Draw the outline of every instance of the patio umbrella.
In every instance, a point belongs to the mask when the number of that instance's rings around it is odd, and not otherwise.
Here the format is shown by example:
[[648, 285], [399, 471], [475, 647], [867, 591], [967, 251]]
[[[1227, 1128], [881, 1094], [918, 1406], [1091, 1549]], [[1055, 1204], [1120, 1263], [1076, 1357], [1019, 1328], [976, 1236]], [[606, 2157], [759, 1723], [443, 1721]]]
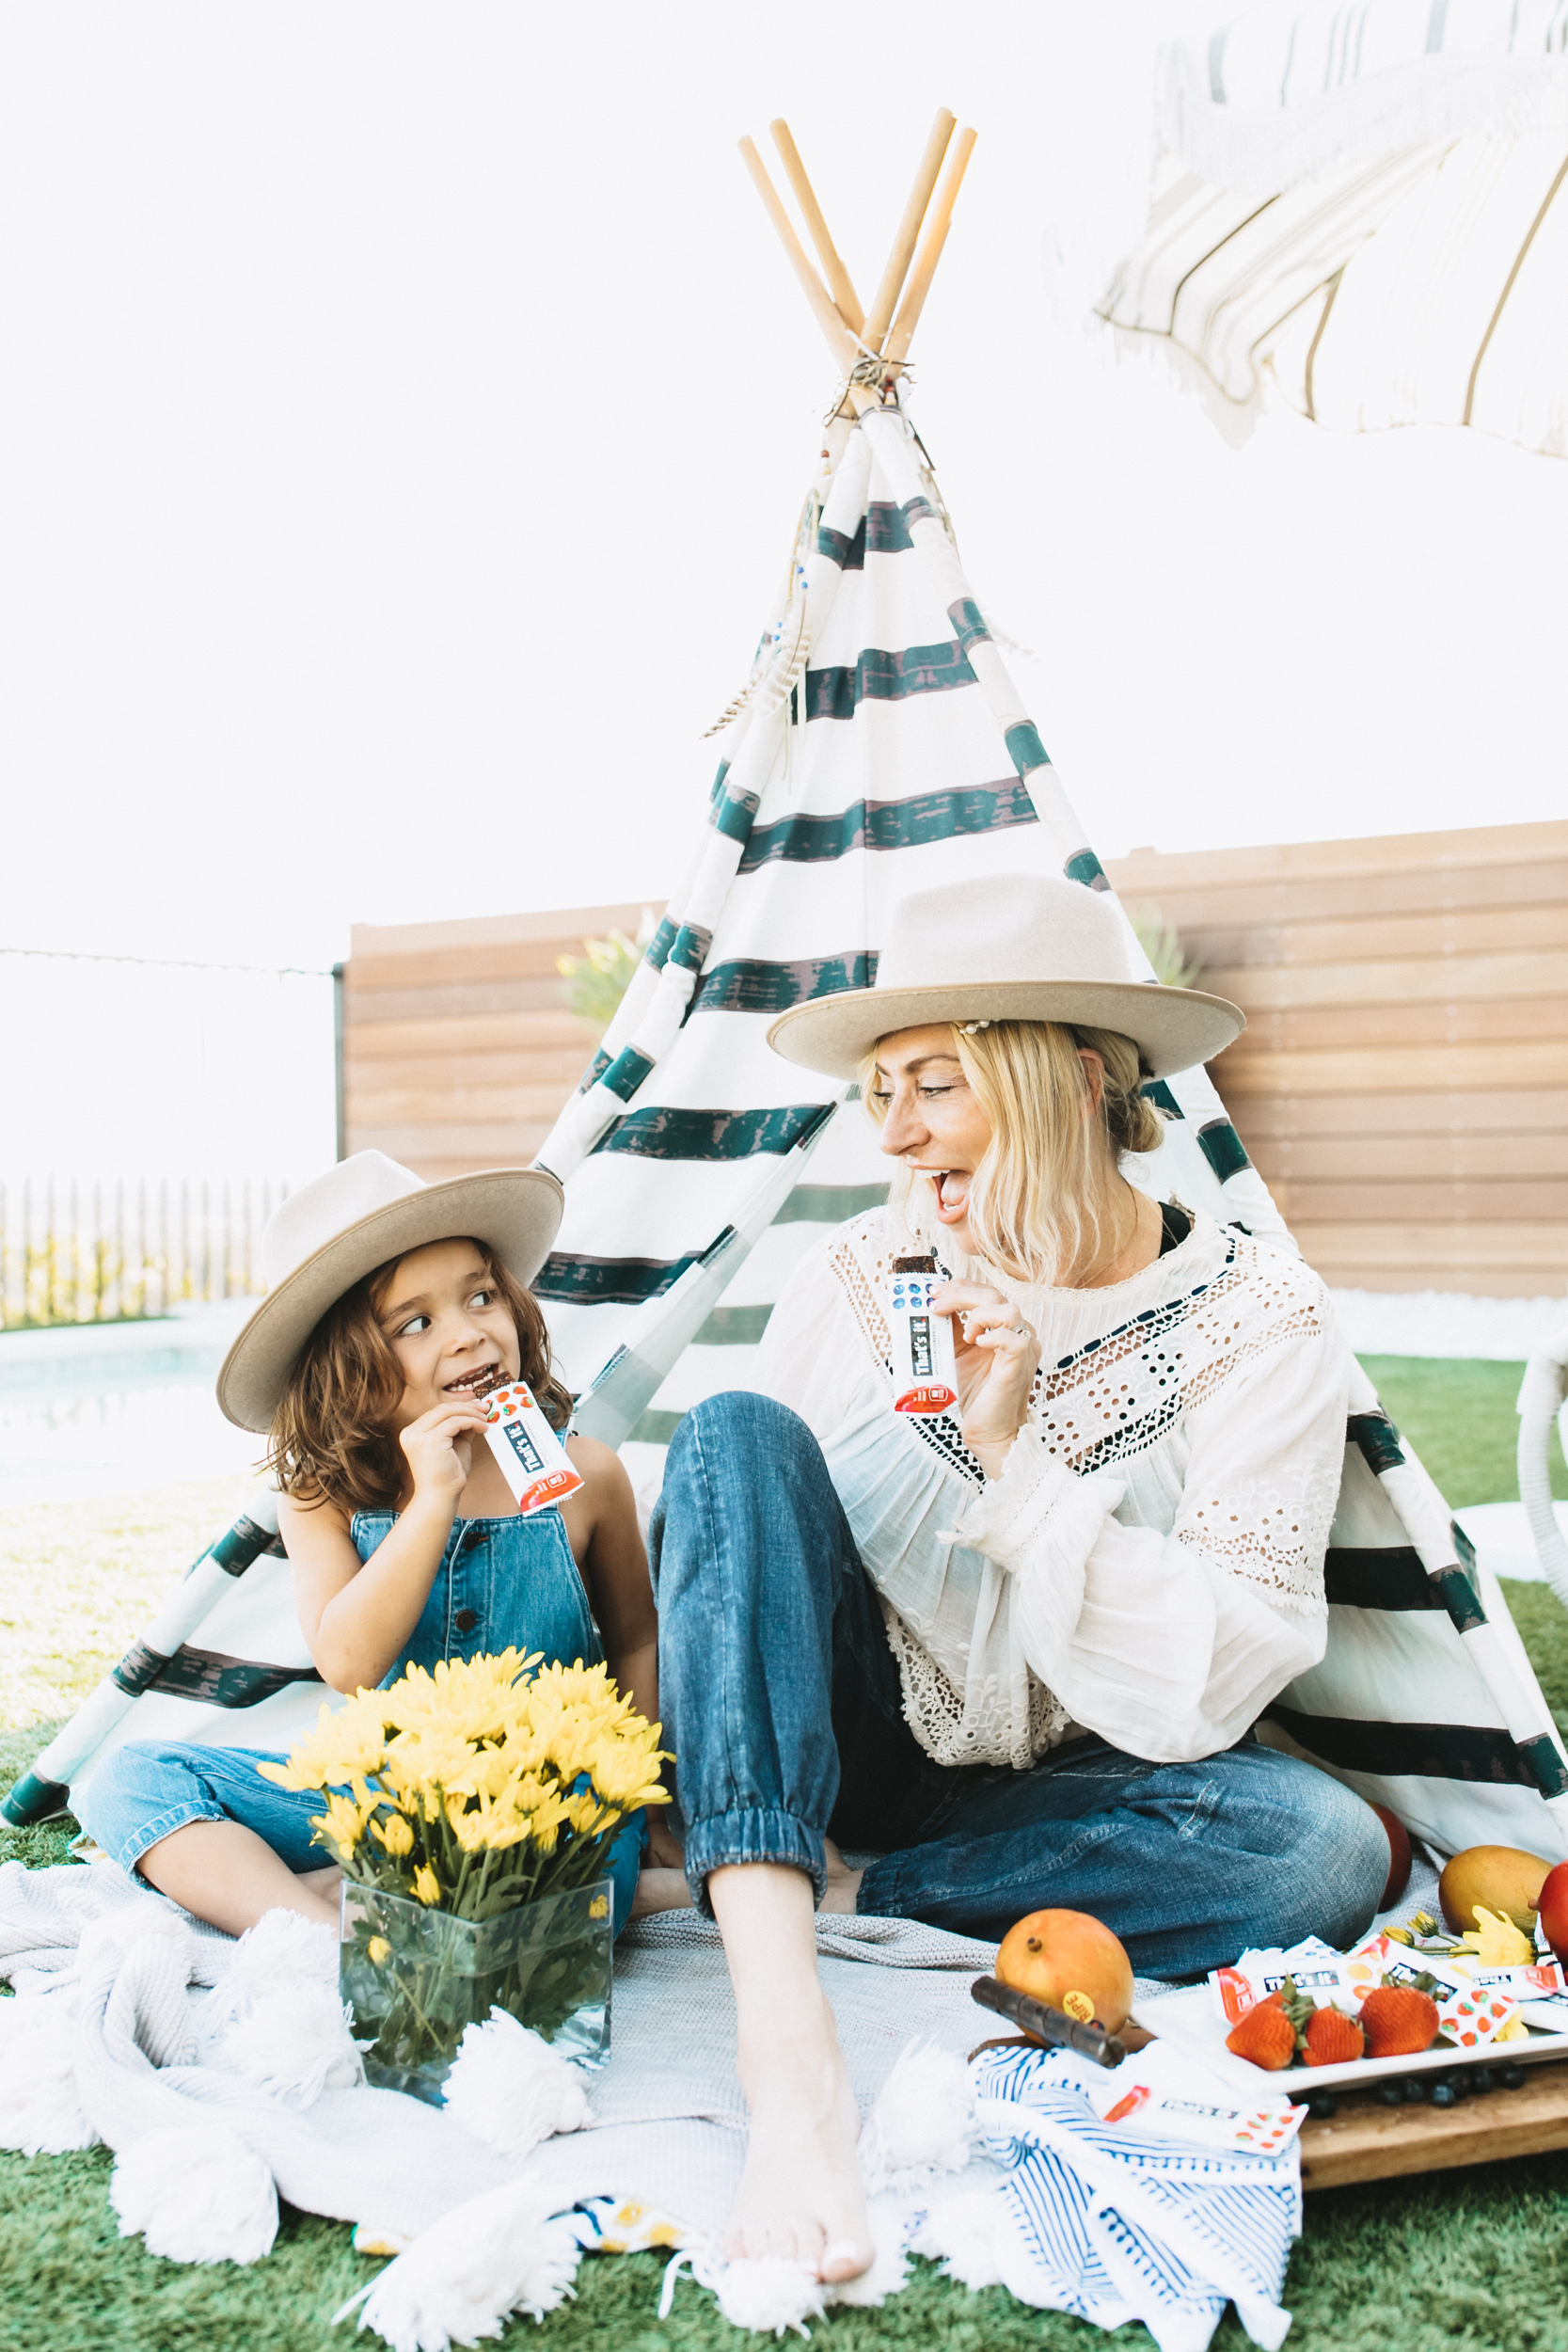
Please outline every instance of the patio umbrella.
[[1162, 52], [1156, 97], [1161, 160], [1147, 230], [1095, 308], [1124, 347], [1159, 345], [1233, 441], [1250, 433], [1271, 384], [1301, 414], [1333, 430], [1366, 431], [1413, 423], [1472, 426], [1542, 453], [1568, 457], [1568, 6], [1561, 0], [1370, 0], [1361, 8], [1297, 7], [1266, 0], [1199, 43], [1170, 44]]

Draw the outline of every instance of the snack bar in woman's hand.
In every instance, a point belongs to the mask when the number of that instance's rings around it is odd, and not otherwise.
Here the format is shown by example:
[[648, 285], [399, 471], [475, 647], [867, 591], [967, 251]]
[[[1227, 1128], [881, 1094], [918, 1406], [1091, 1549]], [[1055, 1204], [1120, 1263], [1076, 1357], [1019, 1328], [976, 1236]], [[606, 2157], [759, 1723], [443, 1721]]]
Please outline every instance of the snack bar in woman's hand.
[[933, 1255], [896, 1257], [893, 1262], [887, 1310], [894, 1376], [894, 1410], [920, 1416], [945, 1411], [958, 1401], [955, 1348], [950, 1317], [931, 1312], [930, 1296], [945, 1282]]
[[475, 1385], [474, 1398], [486, 1406], [486, 1439], [521, 1514], [527, 1516], [562, 1500], [585, 1483], [526, 1382], [500, 1376]]

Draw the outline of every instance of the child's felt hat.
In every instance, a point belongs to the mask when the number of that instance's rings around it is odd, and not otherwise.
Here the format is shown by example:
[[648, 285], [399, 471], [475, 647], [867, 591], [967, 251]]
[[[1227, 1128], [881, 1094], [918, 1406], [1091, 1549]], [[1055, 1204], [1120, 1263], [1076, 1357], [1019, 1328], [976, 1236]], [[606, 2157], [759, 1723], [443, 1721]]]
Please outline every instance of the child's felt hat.
[[460, 1237], [481, 1242], [517, 1282], [526, 1287], [539, 1271], [557, 1232], [564, 1206], [560, 1181], [541, 1168], [489, 1169], [430, 1184], [378, 1151], [353, 1154], [287, 1199], [268, 1220], [261, 1241], [261, 1267], [268, 1291], [234, 1341], [217, 1375], [216, 1393], [221, 1409], [235, 1425], [261, 1433], [268, 1430], [297, 1355], [323, 1314], [365, 1275], [426, 1245]]

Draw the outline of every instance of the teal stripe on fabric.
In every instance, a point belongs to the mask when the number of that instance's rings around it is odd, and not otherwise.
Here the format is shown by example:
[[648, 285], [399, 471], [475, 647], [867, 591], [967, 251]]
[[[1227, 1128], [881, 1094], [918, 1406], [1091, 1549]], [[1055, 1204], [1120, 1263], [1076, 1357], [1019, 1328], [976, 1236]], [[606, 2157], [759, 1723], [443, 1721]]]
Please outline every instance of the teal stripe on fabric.
[[156, 1681], [169, 1662], [167, 1657], [152, 1650], [144, 1643], [137, 1641], [111, 1670], [111, 1678], [119, 1690], [128, 1696], [137, 1696]]
[[1548, 1735], [1544, 1733], [1517, 1743], [1519, 1755], [1530, 1772], [1544, 1797], [1550, 1799], [1568, 1794], [1568, 1771], [1555, 1743]]
[[757, 794], [727, 791], [715, 803], [713, 820], [718, 831], [725, 836], [744, 843], [749, 836], [758, 805]]
[[1197, 1141], [1213, 1172], [1223, 1182], [1250, 1168], [1252, 1164], [1234, 1126], [1227, 1118], [1205, 1121], [1197, 1130]]
[[948, 608], [948, 616], [955, 628], [958, 644], [966, 651], [976, 643], [990, 642], [990, 634], [977, 605], [972, 598], [961, 598]]
[[703, 978], [693, 996], [690, 1011], [744, 1011], [775, 1014], [815, 998], [869, 988], [874, 982], [878, 958], [873, 953], [847, 951], [840, 955], [784, 963], [756, 960], [736, 960], [715, 966]]
[[732, 764], [727, 757], [721, 760], [710, 792], [710, 803], [718, 802]]
[[1021, 777], [1025, 777], [1032, 771], [1051, 764], [1037, 730], [1032, 723], [1023, 720], [1006, 729], [1005, 736], [1006, 746]]
[[852, 1185], [825, 1185], [797, 1184], [771, 1220], [775, 1226], [799, 1222], [835, 1224], [886, 1203], [890, 1187], [886, 1184]]
[[667, 915], [660, 919], [645, 954], [645, 961], [657, 970], [662, 969], [677, 933], [677, 925]]
[[1308, 1715], [1275, 1702], [1265, 1710], [1310, 1755], [1343, 1770], [1387, 1777], [1408, 1776], [1531, 1786], [1539, 1786], [1533, 1763], [1504, 1729], [1440, 1724], [1371, 1721]]
[[1347, 1442], [1356, 1445], [1368, 1466], [1376, 1474], [1405, 1463], [1397, 1430], [1386, 1414], [1380, 1409], [1374, 1412], [1350, 1415], [1347, 1421]]
[[604, 1073], [610, 1066], [611, 1057], [602, 1048], [596, 1051], [583, 1076], [578, 1082], [576, 1091], [579, 1096], [585, 1093]]
[[35, 1825], [69, 1809], [69, 1789], [66, 1785], [53, 1782], [29, 1770], [17, 1781], [0, 1803], [0, 1819], [9, 1825], [21, 1827]]
[[152, 1685], [158, 1694], [236, 1711], [252, 1708], [296, 1684], [325, 1685], [314, 1667], [290, 1667], [267, 1663], [182, 1645]]
[[649, 1407], [642, 1412], [629, 1433], [627, 1441], [644, 1442], [669, 1445], [685, 1413]]
[[667, 1161], [721, 1162], [788, 1152], [812, 1132], [832, 1106], [817, 1103], [736, 1110], [651, 1105], [628, 1115], [600, 1141], [594, 1150]]
[[265, 1554], [280, 1557], [287, 1556], [280, 1534], [262, 1527], [243, 1514], [211, 1547], [208, 1555], [229, 1575], [239, 1578], [256, 1559]]
[[1346, 1606], [1397, 1613], [1440, 1611], [1445, 1603], [1413, 1546], [1359, 1548], [1331, 1546], [1324, 1556], [1325, 1597], [1331, 1606]]
[[693, 1345], [754, 1345], [761, 1341], [772, 1310], [771, 1304], [715, 1308], [694, 1335]]
[[1455, 1566], [1433, 1572], [1431, 1581], [1456, 1629], [1462, 1633], [1486, 1625], [1488, 1620], [1470, 1579], [1463, 1567]]
[[1478, 1555], [1476, 1548], [1457, 1520], [1450, 1519], [1450, 1535], [1455, 1547], [1458, 1558], [1467, 1569], [1474, 1570], [1478, 1565]]
[[752, 832], [737, 869], [743, 876], [773, 862], [799, 864], [829, 863], [861, 849], [878, 852], [893, 851], [939, 840], [973, 835], [1038, 822], [1037, 813], [1022, 781], [1010, 777], [989, 784], [951, 789], [889, 802], [861, 801], [833, 815], [797, 814]]
[[629, 1101], [654, 1068], [654, 1059], [632, 1046], [625, 1047], [603, 1073], [602, 1083], [622, 1101]]
[[582, 1305], [640, 1304], [664, 1294], [696, 1260], [693, 1252], [667, 1262], [638, 1257], [611, 1258], [567, 1252], [552, 1252], [530, 1287], [539, 1297]]
[[872, 501], [852, 537], [824, 524], [817, 529], [817, 551], [846, 571], [863, 569], [866, 554], [895, 554], [912, 550], [908, 520], [902, 508], [889, 502]]
[[919, 694], [951, 691], [977, 683], [961, 646], [956, 642], [890, 650], [869, 647], [862, 651], [857, 663], [807, 671], [805, 678], [805, 720], [851, 720], [861, 701], [899, 701]]
[[677, 966], [697, 973], [701, 971], [713, 943], [711, 930], [696, 926], [683, 925], [672, 945], [669, 961]]
[[1066, 879], [1089, 888], [1108, 893], [1112, 887], [1098, 858], [1092, 850], [1085, 850], [1067, 862], [1063, 869]]
[[938, 520], [935, 512], [925, 496], [917, 496], [903, 503], [901, 511], [907, 528], [911, 528], [918, 522]]
[[1184, 1115], [1172, 1090], [1164, 1080], [1151, 1080], [1142, 1085], [1139, 1090], [1142, 1096], [1170, 1120], [1184, 1120]]

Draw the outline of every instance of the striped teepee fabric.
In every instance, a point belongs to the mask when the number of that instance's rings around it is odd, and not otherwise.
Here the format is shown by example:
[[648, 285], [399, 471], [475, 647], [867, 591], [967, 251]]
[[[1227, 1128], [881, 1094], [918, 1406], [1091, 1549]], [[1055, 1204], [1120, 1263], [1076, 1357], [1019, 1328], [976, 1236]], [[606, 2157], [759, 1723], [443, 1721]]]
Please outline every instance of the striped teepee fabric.
[[1542, 453], [1568, 456], [1568, 5], [1544, 0], [1498, 9], [1487, 0], [1370, 0], [1356, 8], [1282, 6], [1267, 0], [1201, 43], [1171, 43], [1163, 54], [1159, 105], [1165, 155], [1146, 234], [1118, 268], [1097, 310], [1127, 346], [1162, 348], [1231, 438], [1250, 432], [1271, 381], [1300, 413], [1331, 429], [1360, 432], [1418, 422], [1472, 426]]
[[[756, 1342], [790, 1268], [816, 1235], [882, 1193], [885, 1167], [847, 1089], [784, 1061], [766, 1047], [767, 1025], [790, 1004], [869, 982], [893, 904], [933, 882], [1024, 867], [1109, 888], [966, 582], [935, 482], [902, 406], [889, 405], [831, 429], [825, 471], [807, 499], [785, 609], [766, 636], [752, 688], [729, 732], [700, 847], [595, 1060], [539, 1156], [566, 1184], [567, 1214], [537, 1286], [584, 1430], [634, 1448], [640, 1484], [657, 1483], [660, 1448], [680, 1412], [703, 1395], [747, 1383]], [[1349, 1434], [1345, 1487], [1329, 1561], [1330, 1644], [1324, 1664], [1281, 1695], [1273, 1731], [1447, 1848], [1483, 1839], [1568, 1852], [1568, 1765], [1496, 1590], [1484, 1597], [1460, 1559], [1447, 1511], [1363, 1386]], [[1289, 1250], [1294, 1246], [1202, 1070], [1148, 1088], [1165, 1121], [1163, 1146], [1129, 1170], [1155, 1198], [1175, 1198]], [[95, 1698], [7, 1802], [9, 1818], [35, 1818], [111, 1743], [153, 1726], [153, 1707], [173, 1706], [186, 1738], [286, 1744], [301, 1686], [262, 1696], [238, 1725], [221, 1692], [168, 1695], [185, 1668], [175, 1663], [108, 1726]], [[288, 1661], [298, 1633], [279, 1589], [251, 1658]]]

